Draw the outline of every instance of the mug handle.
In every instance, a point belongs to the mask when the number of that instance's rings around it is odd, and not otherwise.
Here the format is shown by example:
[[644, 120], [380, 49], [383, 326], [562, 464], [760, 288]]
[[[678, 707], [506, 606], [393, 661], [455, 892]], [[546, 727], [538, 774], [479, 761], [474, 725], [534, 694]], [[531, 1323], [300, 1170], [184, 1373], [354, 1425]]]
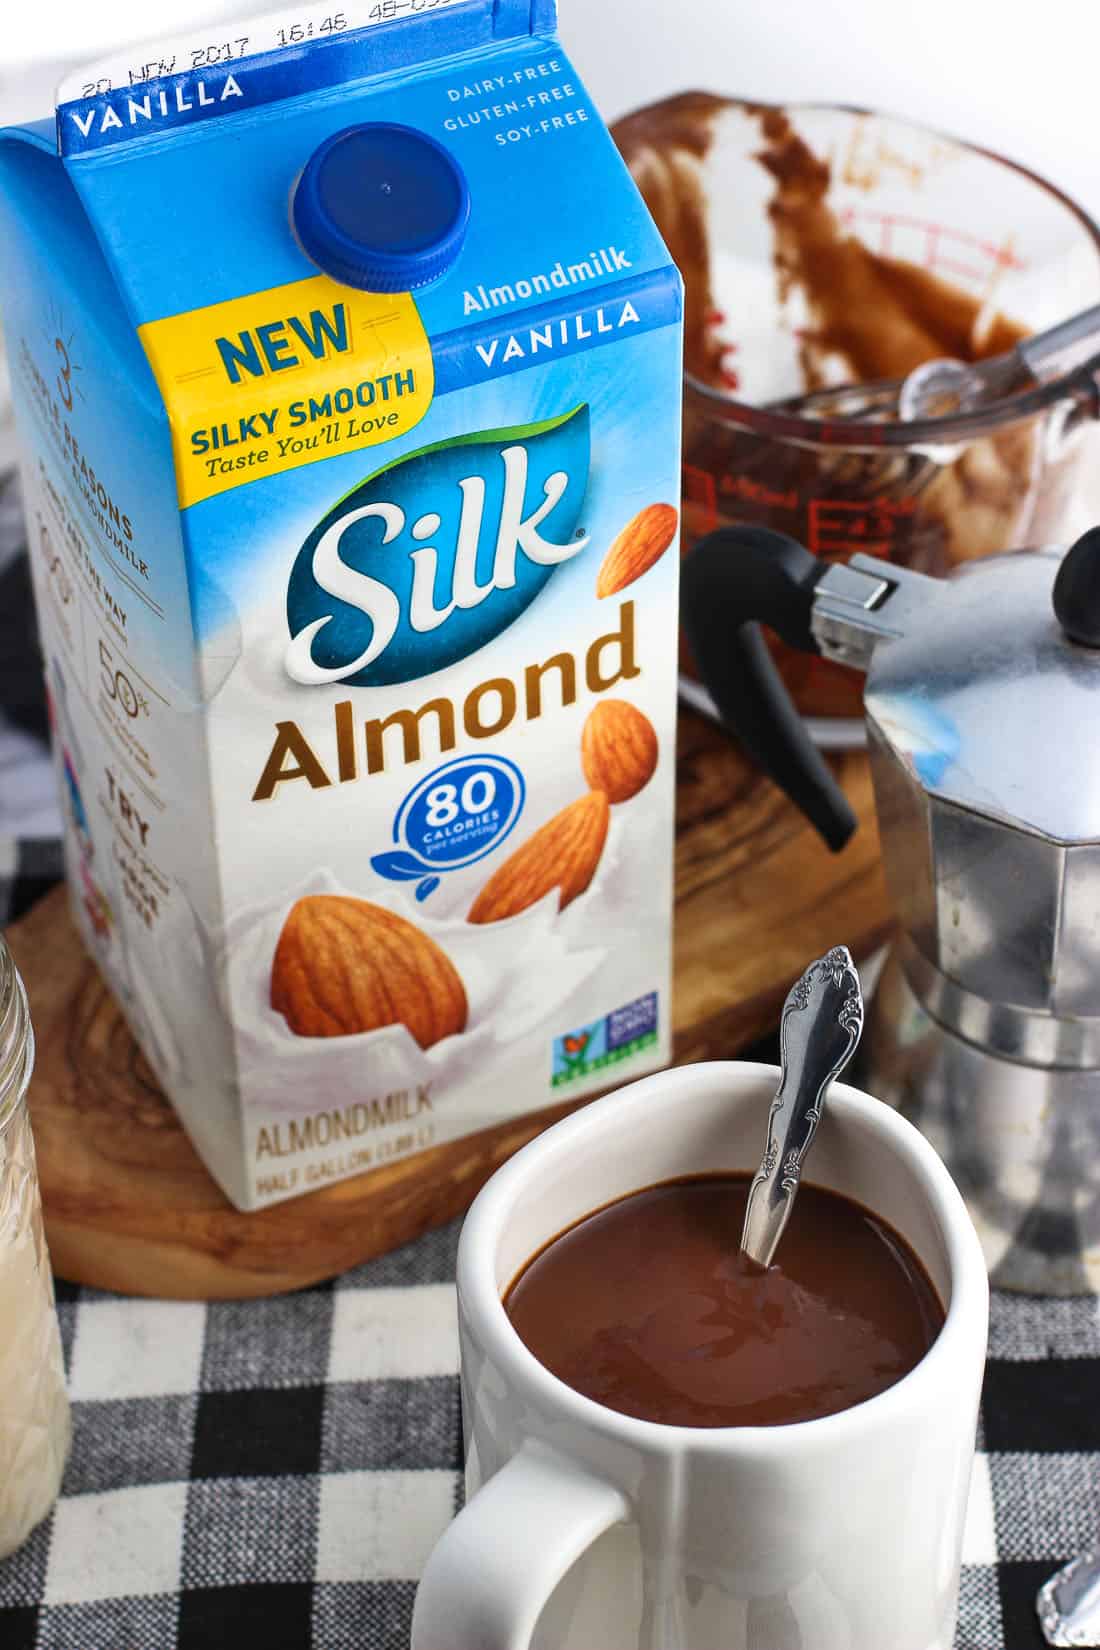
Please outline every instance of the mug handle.
[[630, 1504], [618, 1488], [538, 1443], [529, 1442], [479, 1490], [451, 1524], [428, 1559], [415, 1600], [410, 1650], [527, 1650], [537, 1619], [558, 1581], [601, 1533], [630, 1516]]

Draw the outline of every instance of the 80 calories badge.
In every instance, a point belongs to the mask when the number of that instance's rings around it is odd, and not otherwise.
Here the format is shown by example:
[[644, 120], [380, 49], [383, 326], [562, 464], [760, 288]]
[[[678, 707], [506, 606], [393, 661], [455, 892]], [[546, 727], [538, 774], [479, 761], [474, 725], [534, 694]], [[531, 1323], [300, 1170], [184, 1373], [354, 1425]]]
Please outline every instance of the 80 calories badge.
[[396, 881], [416, 881], [415, 898], [422, 902], [439, 886], [442, 874], [468, 867], [494, 850], [511, 832], [518, 820], [525, 801], [525, 783], [517, 765], [499, 756], [460, 757], [437, 768], [404, 798], [394, 821], [393, 836], [396, 848], [372, 857], [371, 866], [382, 877]]

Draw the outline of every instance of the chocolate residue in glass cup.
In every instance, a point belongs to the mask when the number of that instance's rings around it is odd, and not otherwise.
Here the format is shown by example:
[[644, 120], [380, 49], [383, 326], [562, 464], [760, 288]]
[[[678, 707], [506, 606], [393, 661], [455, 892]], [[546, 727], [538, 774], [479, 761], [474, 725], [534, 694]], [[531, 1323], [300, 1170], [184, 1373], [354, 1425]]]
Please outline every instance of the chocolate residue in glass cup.
[[[999, 313], [990, 313], [979, 297], [911, 262], [878, 254], [844, 231], [825, 199], [832, 180], [831, 167], [811, 150], [781, 108], [755, 110], [766, 144], [757, 157], [777, 182], [768, 209], [775, 233], [774, 256], [781, 300], [800, 287], [815, 325], [800, 330], [800, 361], [807, 391], [837, 380], [825, 364], [840, 357], [852, 382], [901, 379], [924, 361], [942, 357], [971, 361], [1008, 351], [1029, 334], [1027, 328]], [[1009, 547], [1016, 531], [1023, 530], [1026, 505], [1038, 480], [1038, 446], [1033, 428], [1019, 424], [969, 444], [952, 464], [932, 470], [920, 498], [920, 510], [932, 554], [914, 555], [910, 563], [932, 572]]]
[[800, 357], [807, 391], [837, 380], [825, 372], [826, 359], [839, 357], [847, 366], [846, 378], [853, 383], [904, 377], [924, 361], [945, 356], [968, 361], [1007, 351], [1028, 334], [1028, 329], [998, 314], [986, 315], [982, 300], [914, 263], [874, 252], [845, 230], [826, 200], [832, 181], [832, 168], [797, 134], [787, 113], [778, 107], [754, 109], [765, 143], [757, 157], [777, 183], [767, 210], [774, 229], [774, 257], [780, 301], [787, 304], [794, 289], [801, 288], [815, 325], [800, 330]]
[[727, 382], [720, 369], [723, 344], [714, 330], [715, 308], [711, 290], [711, 255], [703, 164], [712, 144], [714, 119], [730, 106], [726, 99], [704, 92], [689, 92], [628, 114], [610, 130], [683, 278], [685, 286], [685, 368], [703, 381], [723, 388]]
[[[732, 341], [722, 303], [710, 234], [710, 199], [718, 168], [708, 167], [722, 114], [733, 110], [757, 124], [761, 136], [755, 158], [773, 181], [766, 207], [772, 230], [777, 340], [794, 300], [798, 303], [799, 369], [806, 392], [832, 382], [900, 378], [926, 360], [945, 355], [972, 361], [1012, 347], [1028, 330], [978, 296], [913, 263], [872, 250], [852, 234], [827, 200], [834, 170], [796, 131], [797, 114], [693, 91], [637, 111], [615, 124], [612, 133], [685, 279], [684, 549], [715, 527], [733, 523], [761, 524], [791, 534], [825, 557], [844, 560], [858, 549], [936, 575], [960, 562], [1060, 535], [1079, 455], [1079, 443], [1046, 439], [1055, 410], [1017, 420], [943, 454], [903, 446], [846, 447], [833, 420], [829, 442], [783, 440], [756, 426], [736, 378], [723, 364]], [[809, 714], [858, 716], [862, 688], [853, 673], [774, 644], [799, 708]], [[835, 164], [840, 178], [851, 157], [841, 153]]]
[[841, 357], [848, 365], [850, 383], [903, 376], [926, 360], [946, 356], [970, 361], [1005, 351], [1028, 334], [1028, 329], [999, 314], [988, 315], [981, 299], [916, 264], [874, 252], [846, 230], [827, 202], [833, 169], [797, 132], [787, 111], [777, 107], [734, 104], [712, 93], [688, 92], [630, 114], [612, 126], [612, 134], [685, 280], [685, 366], [692, 376], [718, 389], [732, 387], [720, 368], [724, 344], [716, 334], [718, 311], [714, 296], [704, 163], [713, 145], [717, 118], [726, 110], [738, 106], [760, 123], [763, 145], [756, 158], [776, 182], [767, 210], [774, 229], [773, 257], [780, 308], [800, 288], [815, 324], [801, 336], [804, 386], [808, 392], [825, 385], [824, 358]]

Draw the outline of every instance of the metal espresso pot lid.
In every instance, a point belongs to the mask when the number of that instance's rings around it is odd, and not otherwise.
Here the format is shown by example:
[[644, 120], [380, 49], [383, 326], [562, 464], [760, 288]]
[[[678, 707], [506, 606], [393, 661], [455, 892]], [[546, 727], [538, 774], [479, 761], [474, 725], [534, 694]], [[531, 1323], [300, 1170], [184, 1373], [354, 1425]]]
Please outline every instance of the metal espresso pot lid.
[[[1067, 844], [1100, 839], [1100, 647], [1068, 635], [1057, 609], [1072, 606], [1073, 565], [1057, 550], [1003, 555], [972, 563], [942, 583], [892, 572], [896, 593], [889, 646], [874, 647], [865, 694], [866, 714], [925, 791], [956, 806]], [[1100, 529], [1072, 551], [1100, 562]], [[1087, 613], [1069, 615], [1071, 623], [1100, 623], [1100, 611], [1091, 620]]]
[[970, 1040], [1014, 1059], [1077, 1067], [1100, 1066], [1100, 527], [1086, 534], [1068, 551], [1017, 552], [974, 562], [942, 581], [859, 554], [847, 564], [825, 564], [782, 535], [747, 528], [723, 530], [700, 542], [684, 561], [682, 590], [685, 627], [702, 675], [731, 729], [801, 807], [834, 849], [843, 846], [856, 822], [831, 772], [810, 742], [762, 641], [760, 622], [774, 628], [788, 643], [867, 671], [866, 704], [878, 816], [888, 881], [903, 931], [907, 974], [929, 1011]]

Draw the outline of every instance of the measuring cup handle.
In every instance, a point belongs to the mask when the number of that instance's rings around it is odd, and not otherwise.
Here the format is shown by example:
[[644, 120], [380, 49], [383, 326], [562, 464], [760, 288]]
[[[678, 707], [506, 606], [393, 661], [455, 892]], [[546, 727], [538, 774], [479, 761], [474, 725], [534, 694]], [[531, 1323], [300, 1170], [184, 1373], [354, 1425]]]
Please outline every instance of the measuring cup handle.
[[804, 813], [833, 851], [842, 848], [856, 827], [856, 817], [796, 711], [760, 631], [761, 622], [771, 627], [791, 646], [807, 652], [819, 652], [811, 627], [814, 588], [828, 567], [793, 539], [761, 527], [723, 527], [700, 541], [684, 559], [681, 570], [681, 617], [696, 663], [727, 728]]

